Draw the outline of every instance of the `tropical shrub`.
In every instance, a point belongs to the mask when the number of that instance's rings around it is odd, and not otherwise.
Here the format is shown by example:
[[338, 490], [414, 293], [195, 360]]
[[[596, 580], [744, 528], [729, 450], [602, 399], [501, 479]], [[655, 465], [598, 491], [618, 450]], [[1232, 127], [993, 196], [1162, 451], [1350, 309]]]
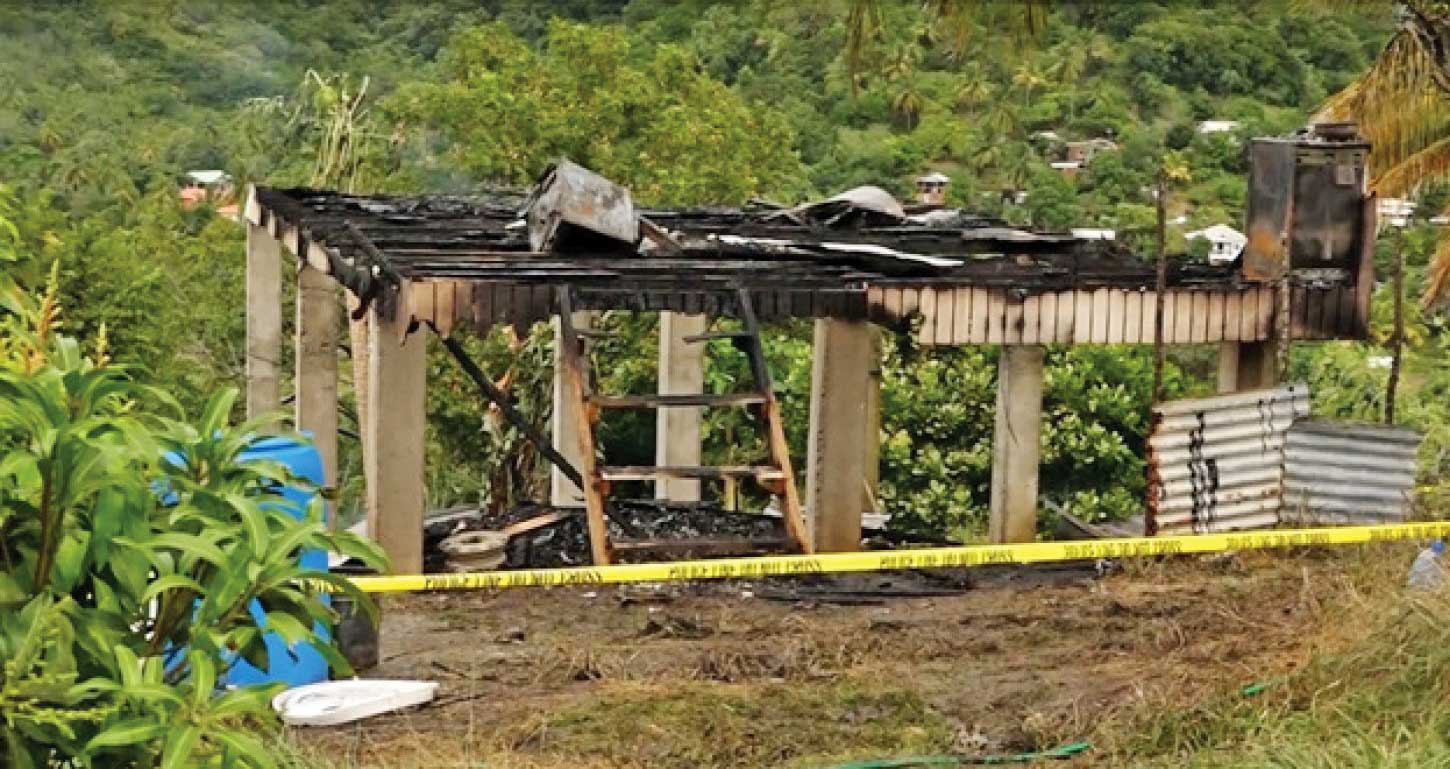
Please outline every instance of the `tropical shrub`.
[[[236, 659], [266, 665], [263, 632], [276, 632], [290, 645], [309, 642], [339, 671], [348, 672], [347, 662], [314, 629], [334, 620], [322, 593], [324, 587], [350, 594], [370, 613], [373, 605], [341, 577], [299, 567], [298, 548], [326, 548], [381, 566], [383, 558], [377, 547], [346, 533], [330, 533], [322, 521], [320, 500], [302, 512], [280, 495], [282, 485], [303, 483], [276, 463], [240, 460], [264, 421], [228, 425], [235, 391], [216, 393], [197, 422], [185, 421], [170, 395], [138, 385], [107, 359], [104, 329], [89, 357], [76, 340], [58, 334], [55, 280], [37, 306], [12, 284], [0, 285], [0, 757], [12, 769], [51, 767], [266, 767], [274, 764], [252, 730], [272, 717], [268, 702], [276, 686], [254, 686], [221, 691], [217, 683]], [[248, 613], [254, 599], [266, 614], [261, 628]]]

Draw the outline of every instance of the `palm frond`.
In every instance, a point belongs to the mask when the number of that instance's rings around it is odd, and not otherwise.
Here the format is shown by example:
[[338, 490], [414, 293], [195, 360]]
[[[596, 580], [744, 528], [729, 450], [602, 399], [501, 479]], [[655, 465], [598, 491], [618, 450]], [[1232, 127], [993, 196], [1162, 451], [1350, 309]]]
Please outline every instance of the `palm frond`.
[[1424, 288], [1421, 300], [1422, 307], [1428, 309], [1438, 304], [1450, 294], [1450, 239], [1441, 238], [1437, 243], [1430, 265], [1426, 271]]
[[1445, 136], [1417, 152], [1375, 177], [1372, 187], [1381, 197], [1410, 197], [1424, 183], [1450, 178], [1450, 136]]
[[846, 21], [846, 34], [843, 53], [845, 60], [851, 93], [854, 97], [858, 93], [860, 76], [865, 72], [870, 54], [882, 35], [883, 29], [882, 14], [880, 0], [850, 0]]
[[1407, 32], [1400, 32], [1393, 38], [1368, 72], [1329, 100], [1316, 116], [1316, 120], [1353, 120], [1359, 123], [1361, 132], [1373, 145], [1370, 161], [1370, 173], [1376, 177], [1389, 172], [1450, 133], [1450, 102], [1433, 84], [1428, 71], [1436, 66]]

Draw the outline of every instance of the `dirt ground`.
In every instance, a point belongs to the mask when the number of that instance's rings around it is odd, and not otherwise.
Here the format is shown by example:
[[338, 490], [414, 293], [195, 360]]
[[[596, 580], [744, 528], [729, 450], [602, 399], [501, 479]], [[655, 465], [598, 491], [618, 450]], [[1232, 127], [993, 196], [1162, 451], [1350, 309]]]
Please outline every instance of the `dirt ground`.
[[1289, 673], [1325, 644], [1357, 601], [1394, 587], [1414, 549], [1383, 545], [1371, 550], [1247, 553], [1132, 563], [1103, 575], [1093, 565], [933, 575], [868, 575], [816, 582], [718, 583], [408, 595], [385, 600], [381, 666], [368, 675], [440, 681], [439, 700], [425, 708], [331, 730], [292, 730], [290, 737], [306, 765], [322, 767], [827, 767], [851, 759], [951, 752], [985, 754], [1033, 750], [1089, 738], [1095, 746], [1071, 765], [1124, 765], [1114, 752], [1118, 734], [1148, 713], [1184, 708]]

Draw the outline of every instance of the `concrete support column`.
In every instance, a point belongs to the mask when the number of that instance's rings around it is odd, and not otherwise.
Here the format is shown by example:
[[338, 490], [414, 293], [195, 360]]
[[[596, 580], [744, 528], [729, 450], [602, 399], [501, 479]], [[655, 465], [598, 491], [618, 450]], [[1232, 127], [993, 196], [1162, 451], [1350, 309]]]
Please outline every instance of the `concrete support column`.
[[[685, 343], [685, 336], [704, 333], [709, 319], [703, 315], [689, 315], [672, 312], [661, 312], [659, 332], [659, 375], [658, 393], [663, 394], [700, 394], [704, 387], [704, 343]], [[657, 410], [656, 464], [662, 466], [699, 466], [701, 462], [701, 408], [663, 408]], [[694, 502], [701, 500], [701, 481], [695, 479], [661, 478], [655, 482], [655, 498], [681, 502]]]
[[337, 341], [340, 305], [334, 280], [320, 271], [304, 263], [299, 267], [296, 312], [295, 422], [298, 429], [312, 434], [322, 462], [325, 488], [335, 488], [337, 482], [338, 386], [338, 346]]
[[815, 320], [807, 466], [806, 513], [809, 531], [818, 552], [859, 550], [861, 536], [862, 498], [866, 483], [866, 452], [862, 446], [868, 423], [870, 371], [875, 365], [870, 324], [863, 321], [821, 319]]
[[282, 313], [281, 268], [281, 243], [263, 227], [249, 223], [247, 234], [246, 287], [246, 413], [249, 419], [280, 409], [279, 369], [281, 358]]
[[1045, 348], [1034, 345], [1009, 345], [1001, 349], [994, 435], [989, 534], [991, 543], [1031, 542], [1035, 539], [1038, 503], [1040, 452], [1041, 410]]
[[1259, 342], [1238, 343], [1237, 387], [1238, 391], [1273, 388], [1278, 382], [1276, 342], [1271, 340]]
[[863, 443], [865, 488], [863, 492], [862, 509], [867, 512], [882, 512], [879, 493], [880, 473], [881, 415], [881, 388], [882, 384], [881, 355], [881, 336], [876, 329], [871, 329], [871, 358], [868, 383], [865, 432]]
[[1219, 348], [1217, 383], [1217, 392], [1222, 394], [1275, 387], [1277, 383], [1276, 360], [1277, 349], [1271, 340], [1262, 342], [1221, 342]]
[[[368, 424], [369, 386], [369, 365], [371, 354], [370, 329], [373, 321], [366, 316], [358, 320], [351, 320], [360, 305], [360, 300], [350, 292], [345, 291], [345, 307], [348, 314], [348, 328], [351, 347], [351, 369], [357, 431], [359, 436], [365, 436]], [[361, 449], [363, 460], [365, 488], [371, 488], [375, 482], [372, 474], [372, 465], [368, 460], [369, 447], [366, 440], [361, 440]]]
[[422, 573], [423, 519], [425, 499], [424, 456], [425, 443], [426, 333], [421, 330], [404, 339], [408, 318], [401, 311], [395, 319], [379, 318], [375, 310], [370, 315], [370, 347], [367, 425], [364, 437], [369, 484], [367, 496], [368, 532], [390, 557], [394, 573]]
[[[580, 422], [577, 412], [578, 405], [568, 394], [562, 363], [559, 353], [560, 345], [559, 322], [557, 316], [553, 321], [555, 345], [555, 365], [553, 377], [552, 442], [555, 449], [575, 467], [580, 467], [580, 447], [577, 433]], [[583, 491], [556, 468], [551, 468], [550, 493], [551, 504], [556, 507], [583, 507], [585, 503]], [[591, 326], [597, 313], [589, 311], [579, 311], [572, 314], [572, 321], [575, 328], [585, 328]]]
[[1240, 359], [1239, 342], [1220, 342], [1218, 350], [1217, 384], [1216, 391], [1220, 394], [1232, 393], [1238, 390]]

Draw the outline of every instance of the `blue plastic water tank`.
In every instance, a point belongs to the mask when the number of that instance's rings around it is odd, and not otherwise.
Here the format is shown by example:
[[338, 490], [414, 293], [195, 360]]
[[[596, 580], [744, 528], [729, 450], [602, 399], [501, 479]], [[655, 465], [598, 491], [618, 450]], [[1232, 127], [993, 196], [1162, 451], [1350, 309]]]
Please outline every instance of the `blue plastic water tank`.
[[[268, 670], [261, 670], [243, 660], [236, 660], [221, 681], [228, 686], [280, 682], [295, 686], [328, 680], [329, 672], [327, 661], [309, 644], [298, 644], [289, 650], [283, 639], [275, 633], [267, 633], [264, 638], [268, 654]], [[258, 440], [242, 453], [240, 461], [269, 460], [283, 464], [296, 476], [307, 480], [320, 487], [324, 482], [320, 455], [312, 444], [286, 437], [265, 437]], [[296, 506], [294, 513], [300, 519], [318, 492], [287, 486], [282, 495]], [[324, 571], [328, 569], [327, 552], [316, 548], [301, 551], [299, 558], [302, 567]], [[252, 616], [259, 626], [265, 622], [265, 614], [259, 601], [253, 601], [249, 608]], [[313, 630], [322, 638], [328, 638], [329, 629], [319, 624]], [[324, 517], [331, 515], [324, 501]]]

